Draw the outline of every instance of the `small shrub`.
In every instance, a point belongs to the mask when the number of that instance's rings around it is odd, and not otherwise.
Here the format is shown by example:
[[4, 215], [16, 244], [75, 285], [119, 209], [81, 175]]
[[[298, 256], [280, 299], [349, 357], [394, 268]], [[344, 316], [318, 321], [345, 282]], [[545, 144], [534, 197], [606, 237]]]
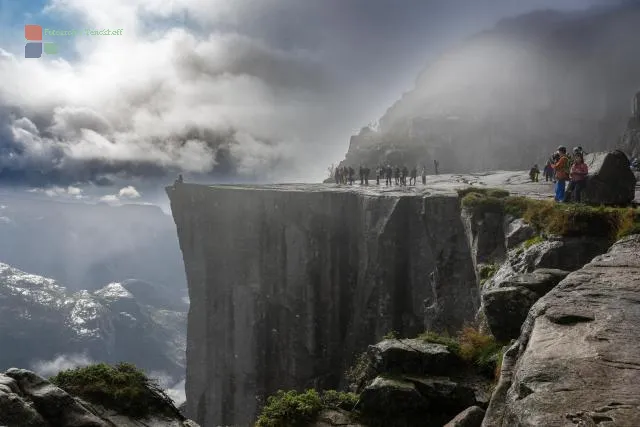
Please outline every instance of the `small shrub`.
[[486, 213], [500, 213], [504, 211], [504, 204], [503, 199], [495, 197], [481, 195], [481, 194], [472, 192], [463, 197], [461, 203], [464, 208], [473, 211], [474, 214], [480, 215]]
[[482, 279], [486, 280], [494, 276], [499, 269], [501, 267], [497, 264], [485, 264], [480, 267], [479, 271], [479, 275], [480, 279]]
[[346, 379], [348, 380], [351, 385], [358, 386], [368, 379], [370, 372], [372, 368], [369, 357], [366, 351], [359, 354], [355, 359], [355, 361], [345, 374]]
[[505, 210], [505, 214], [507, 214], [517, 218], [522, 218], [527, 210], [531, 201], [532, 200], [525, 197], [517, 196], [510, 196], [505, 198], [504, 202]]
[[302, 393], [294, 391], [288, 391], [278, 390], [276, 394], [268, 397], [267, 402], [257, 420], [256, 427], [303, 427], [311, 423], [322, 408], [322, 402], [319, 394], [314, 390], [308, 390]]
[[122, 414], [137, 418], [143, 418], [151, 414], [163, 415], [183, 418], [171, 400], [161, 389], [155, 381], [150, 379], [132, 364], [122, 363], [113, 366], [103, 363], [62, 371], [50, 379], [52, 383], [69, 393], [91, 402], [117, 411]]
[[358, 395], [351, 393], [338, 392], [334, 390], [325, 391], [321, 394], [315, 390], [310, 389], [300, 393], [295, 391], [286, 391], [280, 390], [268, 398], [266, 403], [261, 412], [256, 423], [256, 427], [304, 427], [313, 422], [318, 413], [323, 409], [330, 408], [337, 408], [347, 410], [352, 410], [358, 400]]
[[418, 338], [430, 342], [446, 345], [449, 350], [460, 357], [461, 359], [474, 366], [481, 372], [488, 375], [495, 375], [496, 364], [501, 362], [501, 353], [503, 345], [495, 340], [493, 336], [485, 334], [470, 326], [465, 326], [458, 334], [455, 338], [428, 331], [418, 336]]
[[502, 346], [497, 342], [493, 336], [484, 334], [474, 328], [467, 326], [462, 329], [459, 334], [460, 352], [460, 357], [464, 360], [474, 363], [482, 368], [486, 368], [489, 362], [490, 358], [500, 350]]
[[527, 249], [531, 247], [544, 241], [544, 239], [542, 236], [538, 235], [526, 240], [523, 244], [524, 248]]
[[460, 350], [460, 346], [458, 342], [455, 338], [450, 337], [446, 335], [442, 335], [435, 332], [430, 331], [426, 331], [418, 336], [418, 338], [427, 342], [445, 345], [452, 353], [459, 354]]
[[486, 193], [488, 197], [501, 198], [505, 198], [510, 196], [510, 195], [509, 191], [502, 189], [498, 189], [490, 188], [492, 189], [487, 189]]
[[456, 190], [460, 198], [464, 198], [465, 196], [469, 194], [474, 193], [482, 195], [486, 195], [488, 190], [489, 189], [476, 187], [469, 186], [471, 187], [467, 187], [460, 189]]
[[325, 408], [334, 408], [352, 411], [358, 401], [359, 397], [357, 394], [348, 392], [340, 392], [333, 390], [325, 390], [322, 395], [322, 403]]

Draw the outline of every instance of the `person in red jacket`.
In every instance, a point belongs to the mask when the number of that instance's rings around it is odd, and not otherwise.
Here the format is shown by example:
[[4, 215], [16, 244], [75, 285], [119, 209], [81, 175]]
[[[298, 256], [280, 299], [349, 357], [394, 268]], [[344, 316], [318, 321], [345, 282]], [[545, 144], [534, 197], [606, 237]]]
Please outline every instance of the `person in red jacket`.
[[566, 180], [569, 179], [569, 162], [568, 158], [566, 154], [566, 147], [560, 146], [558, 149], [559, 160], [554, 164], [552, 166], [555, 171], [556, 186], [555, 187], [555, 199], [558, 203], [564, 201], [565, 195], [566, 184]]
[[582, 154], [576, 154], [570, 172], [570, 183], [568, 188], [570, 199], [576, 202], [581, 202], [581, 195], [586, 187], [588, 172], [588, 168], [585, 162]]

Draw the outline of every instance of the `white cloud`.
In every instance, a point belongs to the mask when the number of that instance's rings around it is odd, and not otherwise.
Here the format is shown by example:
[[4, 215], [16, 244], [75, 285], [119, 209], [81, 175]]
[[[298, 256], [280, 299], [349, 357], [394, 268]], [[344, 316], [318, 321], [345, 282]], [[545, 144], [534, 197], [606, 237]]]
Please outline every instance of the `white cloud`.
[[50, 377], [55, 375], [61, 371], [89, 365], [95, 363], [86, 354], [66, 354], [64, 355], [60, 355], [51, 360], [34, 362], [31, 367], [33, 371], [44, 377]]
[[135, 187], [131, 186], [128, 186], [123, 188], [119, 191], [118, 196], [121, 198], [128, 198], [132, 199], [141, 197], [140, 193], [137, 191]]

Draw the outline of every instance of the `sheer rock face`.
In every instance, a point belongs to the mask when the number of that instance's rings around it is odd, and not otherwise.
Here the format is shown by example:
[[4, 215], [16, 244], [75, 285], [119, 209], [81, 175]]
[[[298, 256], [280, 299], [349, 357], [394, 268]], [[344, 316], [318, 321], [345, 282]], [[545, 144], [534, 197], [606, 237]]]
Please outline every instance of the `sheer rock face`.
[[223, 186], [211, 187], [185, 184], [167, 188], [185, 262], [191, 302], [188, 325], [187, 364], [187, 414], [203, 425], [244, 424], [253, 418], [263, 398], [276, 390], [315, 386], [336, 387], [357, 354], [392, 329], [406, 336], [428, 329], [455, 331], [474, 316], [479, 304], [475, 274], [457, 197], [450, 193], [439, 195], [413, 191], [358, 190], [324, 186], [298, 185], [261, 187]]
[[640, 307], [637, 303], [640, 299], [640, 235], [634, 235], [619, 241], [605, 254], [595, 258], [580, 270], [572, 273], [532, 307], [518, 340], [505, 354], [500, 380], [483, 423], [485, 427], [510, 426], [523, 426], [610, 425], [629, 426], [636, 425], [640, 416], [640, 347]]

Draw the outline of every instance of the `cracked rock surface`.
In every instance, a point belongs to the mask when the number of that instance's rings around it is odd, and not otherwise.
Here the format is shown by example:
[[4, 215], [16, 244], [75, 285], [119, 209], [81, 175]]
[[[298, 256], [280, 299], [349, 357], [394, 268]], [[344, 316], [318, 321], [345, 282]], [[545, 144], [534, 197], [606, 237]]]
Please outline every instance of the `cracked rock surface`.
[[640, 303], [640, 234], [621, 239], [607, 253], [599, 256], [579, 270], [570, 274], [531, 308], [519, 338], [505, 355], [502, 367], [502, 374], [483, 423], [483, 427], [544, 426], [636, 426], [640, 416]]

